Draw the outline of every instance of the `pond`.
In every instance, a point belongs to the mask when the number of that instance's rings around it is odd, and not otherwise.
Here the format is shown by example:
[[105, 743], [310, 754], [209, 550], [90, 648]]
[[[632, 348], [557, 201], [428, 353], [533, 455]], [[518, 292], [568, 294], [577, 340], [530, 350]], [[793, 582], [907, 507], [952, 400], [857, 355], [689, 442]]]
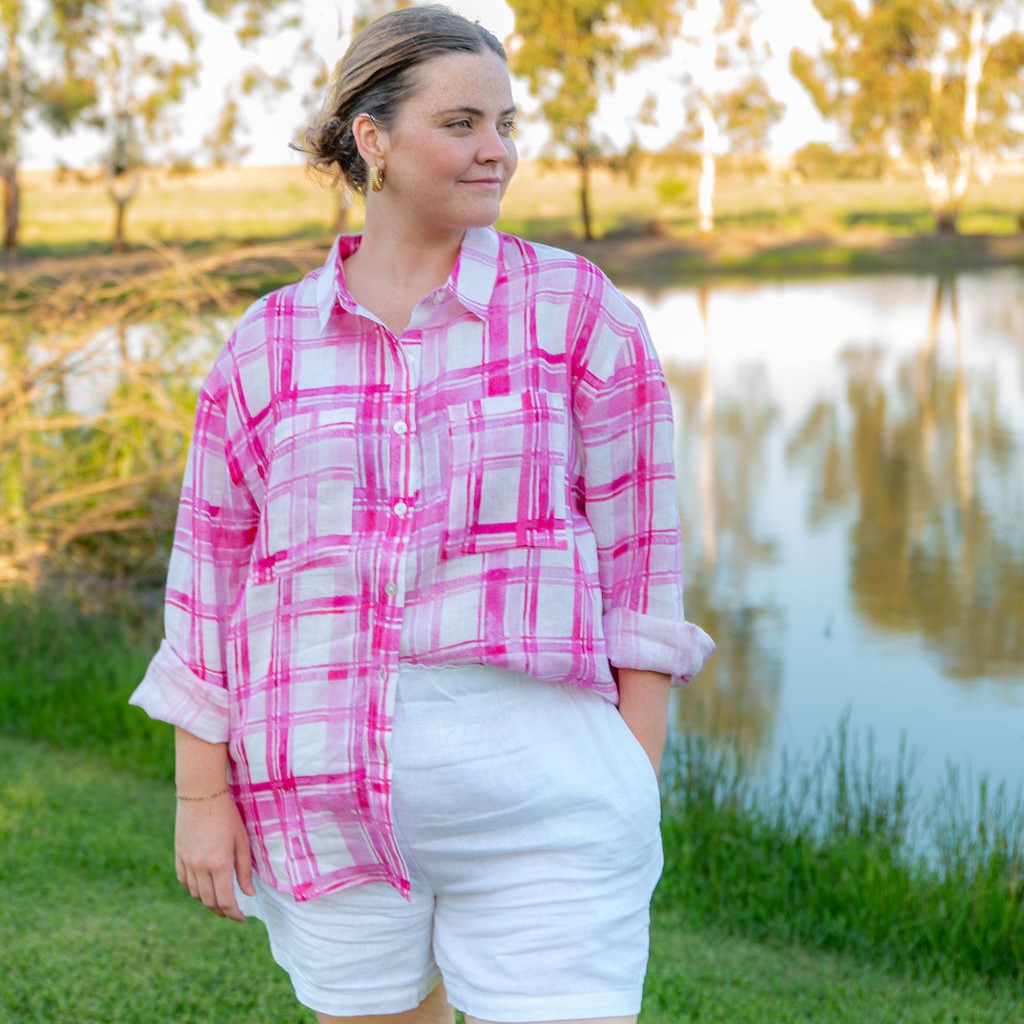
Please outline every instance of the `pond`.
[[714, 635], [719, 650], [698, 678], [675, 697], [675, 725], [736, 738], [749, 759], [767, 766], [818, 748], [846, 720], [852, 735], [872, 738], [878, 758], [894, 762], [903, 741], [915, 759], [917, 784], [931, 790], [955, 767], [972, 790], [982, 777], [1019, 785], [1024, 770], [1024, 272], [1002, 270], [937, 279], [911, 276], [683, 287], [657, 293], [629, 292], [648, 318], [676, 402], [679, 491], [687, 551], [687, 614]]

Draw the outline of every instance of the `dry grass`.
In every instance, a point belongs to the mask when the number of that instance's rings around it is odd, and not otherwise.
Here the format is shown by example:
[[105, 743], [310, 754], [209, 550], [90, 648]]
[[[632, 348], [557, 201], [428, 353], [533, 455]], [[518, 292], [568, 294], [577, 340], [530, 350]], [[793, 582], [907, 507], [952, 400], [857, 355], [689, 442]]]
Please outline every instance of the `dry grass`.
[[[273, 239], [328, 238], [334, 230], [337, 196], [312, 179], [301, 165], [288, 167], [210, 169], [183, 176], [163, 171], [149, 171], [139, 198], [128, 210], [128, 239], [137, 245], [153, 242], [190, 247]], [[770, 172], [756, 178], [721, 176], [718, 191], [719, 236], [735, 235], [747, 244], [752, 240], [793, 240], [823, 237], [867, 241], [930, 231], [931, 223], [922, 189], [916, 181], [870, 182], [862, 181], [796, 182], [782, 172]], [[36, 171], [25, 176], [22, 243], [28, 253], [62, 255], [105, 248], [110, 235], [113, 213], [100, 181]], [[658, 235], [681, 239], [696, 238], [693, 199], [696, 189], [691, 172], [669, 167], [648, 167], [633, 183], [603, 171], [594, 174], [592, 203], [598, 235]], [[502, 225], [532, 237], [569, 239], [578, 231], [576, 174], [571, 169], [524, 162], [504, 204]], [[1024, 169], [1008, 168], [972, 190], [961, 224], [963, 233], [1015, 234], [1024, 215]], [[664, 200], [666, 182], [682, 186], [682, 200], [678, 204]], [[359, 225], [361, 208], [356, 201], [349, 216], [353, 228]]]

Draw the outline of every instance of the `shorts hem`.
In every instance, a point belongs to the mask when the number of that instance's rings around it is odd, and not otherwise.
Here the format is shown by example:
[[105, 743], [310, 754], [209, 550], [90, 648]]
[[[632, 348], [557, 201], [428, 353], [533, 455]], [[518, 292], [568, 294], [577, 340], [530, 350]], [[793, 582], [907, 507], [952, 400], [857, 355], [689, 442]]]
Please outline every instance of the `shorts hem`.
[[447, 996], [450, 1004], [466, 1014], [484, 1021], [522, 1023], [632, 1016], [638, 1015], [641, 1008], [642, 996], [633, 991], [591, 992], [550, 997], [544, 996], [512, 996], [503, 998], [460, 987], [446, 979]]
[[410, 985], [397, 989], [389, 985], [386, 997], [378, 990], [361, 996], [353, 993], [324, 993], [312, 986], [308, 988], [292, 979], [292, 985], [299, 1003], [313, 1012], [342, 1017], [401, 1013], [415, 1009], [430, 995], [441, 981], [440, 971], [436, 973], [423, 984]]

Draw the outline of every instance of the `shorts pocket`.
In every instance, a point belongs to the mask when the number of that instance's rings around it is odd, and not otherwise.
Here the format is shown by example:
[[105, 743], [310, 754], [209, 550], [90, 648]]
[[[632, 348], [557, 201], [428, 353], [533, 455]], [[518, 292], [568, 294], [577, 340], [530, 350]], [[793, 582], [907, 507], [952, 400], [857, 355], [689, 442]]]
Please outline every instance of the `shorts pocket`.
[[255, 553], [257, 578], [265, 581], [297, 568], [339, 563], [347, 558], [352, 539], [357, 451], [354, 408], [313, 410], [283, 418], [275, 425], [273, 454], [264, 507], [259, 526]]
[[566, 524], [567, 459], [569, 428], [565, 400], [558, 394], [527, 392], [521, 394], [490, 397], [456, 406], [449, 411], [449, 471], [447, 522], [442, 544], [442, 559], [516, 547], [567, 549], [568, 543]]

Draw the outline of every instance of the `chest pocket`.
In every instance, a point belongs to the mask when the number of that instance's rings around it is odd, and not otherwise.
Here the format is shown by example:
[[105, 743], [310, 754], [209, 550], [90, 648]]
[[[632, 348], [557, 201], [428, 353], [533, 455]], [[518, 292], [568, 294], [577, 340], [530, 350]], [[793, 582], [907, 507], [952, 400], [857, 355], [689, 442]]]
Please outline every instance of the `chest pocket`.
[[442, 553], [444, 559], [515, 547], [567, 549], [566, 516], [568, 417], [564, 399], [558, 394], [526, 393], [488, 398], [453, 407], [449, 414], [448, 440], [450, 449], [449, 504]]
[[268, 579], [301, 566], [336, 564], [346, 558], [351, 547], [357, 452], [354, 408], [312, 411], [284, 417], [275, 425], [273, 454], [265, 504], [258, 532], [255, 568], [259, 577]]

